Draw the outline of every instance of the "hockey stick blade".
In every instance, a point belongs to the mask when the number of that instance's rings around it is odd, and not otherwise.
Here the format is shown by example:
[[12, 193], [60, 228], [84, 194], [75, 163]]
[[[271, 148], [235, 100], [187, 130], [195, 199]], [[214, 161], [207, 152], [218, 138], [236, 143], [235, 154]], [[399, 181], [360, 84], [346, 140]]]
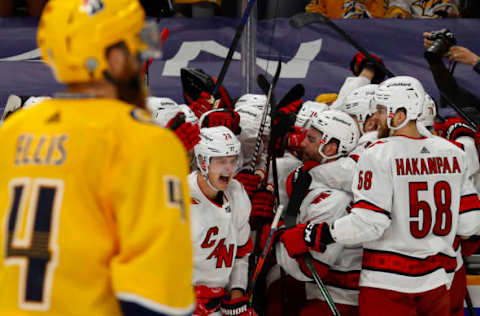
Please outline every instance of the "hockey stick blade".
[[291, 103], [300, 99], [304, 96], [305, 92], [305, 87], [301, 84], [297, 84], [289, 91], [287, 93], [280, 101], [277, 106], [277, 110], [281, 108], [290, 104]]
[[290, 19], [290, 23], [293, 27], [298, 28], [315, 23], [323, 23], [329, 26], [335, 30], [339, 34], [349, 43], [361, 53], [366, 56], [366, 58], [377, 66], [389, 77], [394, 77], [395, 75], [381, 63], [379, 62], [362, 46], [348, 34], [334, 23], [327, 17], [319, 13], [299, 13], [294, 16]]
[[303, 13], [299, 13], [295, 15], [290, 19], [289, 23], [292, 27], [297, 28], [301, 28], [307, 25], [314, 23], [325, 23], [325, 20], [323, 15], [314, 13], [306, 12]]

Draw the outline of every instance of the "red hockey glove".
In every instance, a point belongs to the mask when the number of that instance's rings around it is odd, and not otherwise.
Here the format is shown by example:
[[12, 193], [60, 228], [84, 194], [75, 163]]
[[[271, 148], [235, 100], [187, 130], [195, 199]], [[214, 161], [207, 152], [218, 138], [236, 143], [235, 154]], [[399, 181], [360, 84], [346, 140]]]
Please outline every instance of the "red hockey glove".
[[187, 151], [193, 148], [200, 140], [200, 131], [198, 125], [194, 125], [185, 122], [185, 115], [183, 112], [179, 112], [178, 114], [167, 123], [167, 128], [170, 128], [177, 136], [182, 142]]
[[224, 288], [216, 287], [214, 288], [201, 285], [202, 286], [194, 286], [194, 288], [197, 300], [197, 304], [195, 309], [193, 315], [198, 316], [207, 316], [216, 311], [220, 309], [222, 298], [224, 294]]
[[241, 170], [235, 177], [235, 179], [241, 183], [244, 187], [245, 190], [250, 198], [252, 199], [254, 191], [256, 191], [259, 185], [261, 180], [261, 176], [257, 174], [255, 174], [248, 170]]
[[295, 126], [294, 125], [293, 130], [293, 131], [287, 134], [287, 144], [290, 150], [299, 151], [301, 151], [301, 144], [304, 140], [306, 136], [306, 131], [299, 127]]
[[319, 224], [315, 224], [311, 223], [306, 226], [304, 230], [304, 234], [303, 239], [304, 237], [305, 244], [313, 250], [319, 252], [323, 252], [326, 250], [326, 246], [334, 242], [333, 238], [332, 238], [328, 224], [325, 221]]
[[[378, 84], [382, 82], [385, 78], [385, 74], [381, 68], [376, 64], [370, 60], [366, 58], [364, 54], [358, 51], [354, 56], [350, 64], [350, 69], [352, 73], [356, 76], [360, 74], [365, 67], [366, 67], [374, 71], [375, 75], [371, 81], [372, 84]], [[369, 54], [376, 60], [383, 65], [385, 64], [381, 58], [374, 54]]]
[[240, 116], [237, 112], [227, 109], [221, 109], [210, 112], [206, 115], [202, 122], [201, 128], [206, 127], [224, 126], [230, 129], [235, 135], [239, 135], [241, 133], [240, 120]]
[[459, 116], [454, 118], [450, 118], [445, 122], [443, 124], [444, 137], [449, 140], [455, 140], [459, 137], [464, 136], [469, 136], [473, 138], [475, 137], [475, 130], [462, 119]]
[[270, 191], [266, 190], [259, 190], [253, 194], [251, 201], [252, 207], [250, 215], [250, 224], [253, 230], [257, 230], [262, 223], [267, 222], [271, 222], [274, 217], [274, 208], [275, 198], [274, 194]]
[[222, 315], [227, 316], [237, 315], [246, 316], [258, 316], [255, 312], [249, 305], [249, 296], [244, 296], [234, 299], [229, 299], [231, 300], [224, 299], [221, 304], [221, 309]]
[[299, 224], [294, 227], [286, 230], [280, 235], [280, 240], [284, 245], [290, 257], [294, 258], [299, 256], [308, 252], [308, 247], [304, 239], [304, 231], [307, 224]]
[[213, 107], [211, 103], [210, 103], [212, 99], [210, 95], [211, 94], [205, 93], [207, 92], [202, 92], [197, 100], [193, 102], [189, 105], [190, 108], [198, 118], [200, 118], [202, 114], [213, 109]]
[[[265, 248], [267, 241], [271, 229], [271, 225], [270, 223], [267, 225], [263, 225], [258, 237], [256, 238], [260, 238], [259, 243], [259, 247], [261, 251]], [[278, 225], [279, 228], [273, 233], [271, 243], [271, 248], [278, 241], [280, 236], [282, 235], [285, 230], [284, 225], [284, 221], [280, 218]]]

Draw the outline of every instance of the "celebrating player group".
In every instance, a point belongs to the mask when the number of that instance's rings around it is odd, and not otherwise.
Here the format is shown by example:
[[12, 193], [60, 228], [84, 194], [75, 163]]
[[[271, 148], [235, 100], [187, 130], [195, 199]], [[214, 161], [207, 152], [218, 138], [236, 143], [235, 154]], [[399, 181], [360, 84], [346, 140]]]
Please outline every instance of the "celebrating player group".
[[285, 96], [274, 98], [280, 65], [271, 83], [264, 76], [258, 79], [264, 94], [248, 94], [232, 99], [222, 82], [225, 72], [218, 80], [200, 69], [182, 68], [183, 105], [164, 97], [149, 96], [144, 76], [148, 74], [148, 58], [160, 58], [162, 43], [155, 24], [145, 23], [145, 15], [138, 0], [49, 0], [38, 27], [38, 44], [44, 62], [49, 65], [58, 81], [66, 84], [66, 90], [51, 97], [33, 98], [6, 111], [1, 127], [0, 217], [3, 223], [0, 237], [0, 315], [128, 315], [305, 315], [400, 315], [463, 315], [466, 286], [465, 258], [480, 249], [480, 190], [479, 132], [458, 116], [439, 122], [434, 100], [425, 92], [421, 82], [412, 76], [390, 76], [380, 57], [359, 52], [351, 59], [351, 74], [336, 94], [320, 95], [314, 100], [303, 100], [304, 86], [296, 85]]

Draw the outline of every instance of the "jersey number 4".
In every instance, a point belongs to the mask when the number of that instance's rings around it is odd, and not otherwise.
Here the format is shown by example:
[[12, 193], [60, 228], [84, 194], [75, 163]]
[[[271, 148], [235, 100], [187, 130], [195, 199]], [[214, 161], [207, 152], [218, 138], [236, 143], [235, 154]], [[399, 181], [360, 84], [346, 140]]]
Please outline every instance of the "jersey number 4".
[[53, 279], [53, 273], [56, 267], [58, 258], [58, 245], [56, 240], [61, 202], [63, 194], [63, 181], [59, 180], [39, 178], [35, 179], [27, 178], [18, 178], [9, 182], [9, 210], [4, 237], [7, 241], [5, 256], [5, 265], [18, 265], [20, 269], [18, 299], [20, 309], [45, 311], [49, 309], [51, 290]]
[[451, 188], [448, 182], [444, 181], [438, 181], [433, 187], [435, 210], [434, 214], [432, 214], [432, 209], [429, 203], [423, 200], [419, 200], [418, 192], [428, 190], [428, 186], [427, 182], [410, 182], [409, 185], [410, 207], [410, 231], [413, 237], [420, 239], [423, 238], [429, 234], [433, 224], [433, 234], [440, 236], [444, 236], [449, 234], [451, 230], [452, 224], [451, 197]]

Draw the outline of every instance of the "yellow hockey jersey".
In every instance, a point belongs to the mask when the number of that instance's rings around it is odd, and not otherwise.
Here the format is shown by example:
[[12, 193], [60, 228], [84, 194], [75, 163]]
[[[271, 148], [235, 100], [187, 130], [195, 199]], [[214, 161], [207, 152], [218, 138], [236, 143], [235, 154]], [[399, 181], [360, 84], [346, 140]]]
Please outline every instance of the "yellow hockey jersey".
[[18, 111], [9, 118], [0, 129], [0, 217], [3, 223], [0, 238], [0, 315], [69, 315], [108, 316], [121, 315], [119, 300], [139, 305], [163, 314], [186, 314], [194, 310], [194, 296], [192, 286], [192, 251], [189, 221], [189, 191], [186, 179], [188, 170], [185, 150], [174, 134], [151, 123], [147, 112], [116, 100], [106, 99], [51, 99], [31, 108]]

